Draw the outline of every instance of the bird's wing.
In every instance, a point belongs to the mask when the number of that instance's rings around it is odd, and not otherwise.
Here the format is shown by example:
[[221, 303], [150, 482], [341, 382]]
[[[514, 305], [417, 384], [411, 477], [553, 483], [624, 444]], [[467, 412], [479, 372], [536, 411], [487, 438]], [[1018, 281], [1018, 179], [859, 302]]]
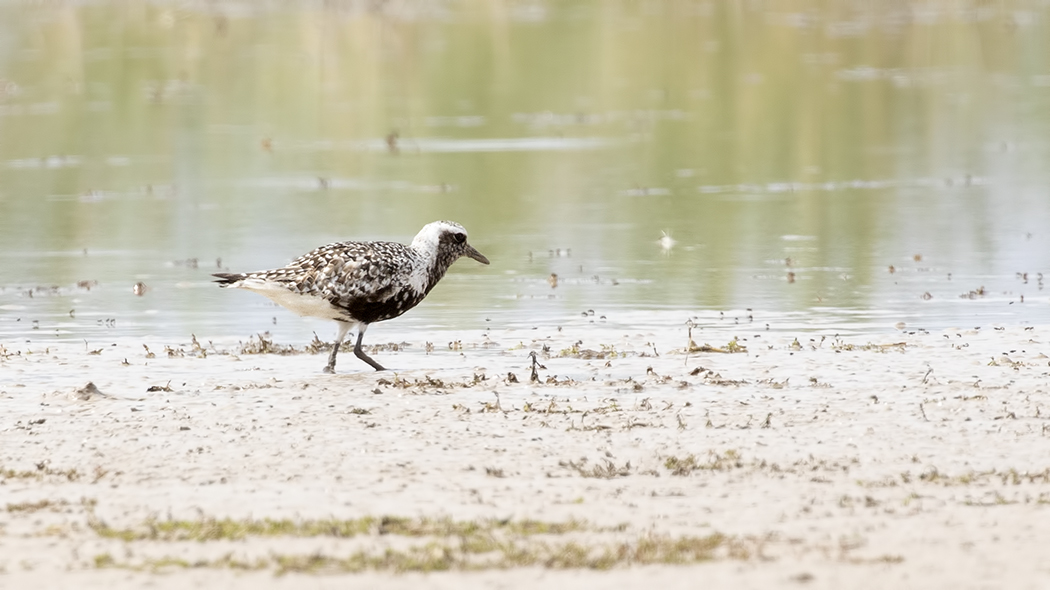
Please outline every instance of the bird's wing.
[[411, 254], [403, 244], [384, 242], [343, 242], [323, 246], [297, 259], [283, 269], [271, 270], [273, 279], [288, 281], [287, 287], [302, 294], [322, 297], [338, 307], [346, 308], [360, 302], [379, 303], [391, 298], [403, 283], [408, 272]]

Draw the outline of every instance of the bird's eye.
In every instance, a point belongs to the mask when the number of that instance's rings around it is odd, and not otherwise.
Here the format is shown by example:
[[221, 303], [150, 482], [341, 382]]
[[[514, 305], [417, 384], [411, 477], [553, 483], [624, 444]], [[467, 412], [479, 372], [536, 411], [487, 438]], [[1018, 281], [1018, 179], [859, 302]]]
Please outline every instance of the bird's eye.
[[465, 234], [461, 233], [457, 233], [455, 234], [454, 234], [453, 238], [455, 242], [461, 244], [465, 242], [467, 237]]

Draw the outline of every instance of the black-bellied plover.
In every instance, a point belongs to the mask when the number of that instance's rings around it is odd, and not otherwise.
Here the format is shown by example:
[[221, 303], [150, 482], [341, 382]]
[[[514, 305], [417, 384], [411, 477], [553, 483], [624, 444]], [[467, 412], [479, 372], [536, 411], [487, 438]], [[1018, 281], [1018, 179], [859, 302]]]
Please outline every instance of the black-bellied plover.
[[282, 268], [248, 273], [216, 273], [220, 286], [242, 288], [262, 294], [278, 304], [300, 315], [335, 320], [338, 325], [338, 333], [324, 372], [334, 373], [337, 353], [347, 332], [356, 326], [358, 333], [354, 354], [378, 371], [385, 369], [362, 350], [363, 336], [369, 324], [400, 316], [421, 302], [458, 258], [467, 256], [487, 265], [489, 260], [468, 243], [466, 230], [459, 224], [449, 221], [435, 221], [424, 226], [409, 245], [391, 242], [338, 242], [319, 247]]

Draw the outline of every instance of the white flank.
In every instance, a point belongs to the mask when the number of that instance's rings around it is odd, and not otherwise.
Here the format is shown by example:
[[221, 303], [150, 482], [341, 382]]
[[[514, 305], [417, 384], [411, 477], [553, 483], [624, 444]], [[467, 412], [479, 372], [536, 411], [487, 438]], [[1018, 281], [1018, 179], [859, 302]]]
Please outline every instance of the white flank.
[[334, 320], [345, 321], [346, 317], [325, 299], [321, 297], [298, 294], [291, 291], [279, 284], [269, 282], [258, 279], [244, 279], [233, 286], [258, 293], [265, 296], [275, 303], [303, 317], [316, 317]]

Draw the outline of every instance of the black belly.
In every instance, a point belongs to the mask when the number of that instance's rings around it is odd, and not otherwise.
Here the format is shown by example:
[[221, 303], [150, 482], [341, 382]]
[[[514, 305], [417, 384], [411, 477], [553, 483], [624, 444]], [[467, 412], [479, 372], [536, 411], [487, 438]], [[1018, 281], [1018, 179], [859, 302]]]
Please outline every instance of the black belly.
[[355, 299], [347, 300], [333, 304], [344, 310], [352, 320], [368, 323], [372, 323], [398, 317], [414, 307], [422, 300], [423, 296], [414, 296], [408, 293], [403, 293], [381, 301], [371, 301], [364, 299]]

